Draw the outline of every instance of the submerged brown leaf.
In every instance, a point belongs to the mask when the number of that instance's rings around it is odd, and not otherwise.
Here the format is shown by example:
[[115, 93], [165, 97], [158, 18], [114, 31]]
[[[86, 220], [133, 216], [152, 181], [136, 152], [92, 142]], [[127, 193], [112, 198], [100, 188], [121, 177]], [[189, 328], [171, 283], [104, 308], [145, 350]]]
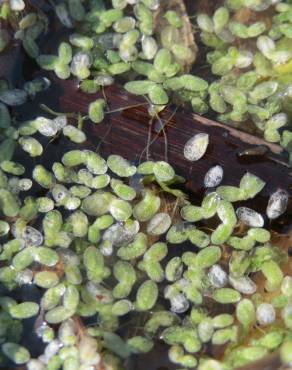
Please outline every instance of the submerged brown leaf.
[[180, 63], [184, 71], [185, 72], [189, 72], [197, 56], [198, 48], [195, 41], [194, 32], [190, 19], [187, 13], [185, 5], [183, 0], [162, 0], [160, 6], [154, 13], [154, 25], [155, 33], [160, 39], [165, 29], [169, 25], [167, 21], [164, 17], [165, 13], [170, 10], [176, 12], [182, 20], [183, 24], [181, 28], [177, 29], [176, 36], [176, 42], [186, 47], [190, 48], [192, 55], [188, 60]]

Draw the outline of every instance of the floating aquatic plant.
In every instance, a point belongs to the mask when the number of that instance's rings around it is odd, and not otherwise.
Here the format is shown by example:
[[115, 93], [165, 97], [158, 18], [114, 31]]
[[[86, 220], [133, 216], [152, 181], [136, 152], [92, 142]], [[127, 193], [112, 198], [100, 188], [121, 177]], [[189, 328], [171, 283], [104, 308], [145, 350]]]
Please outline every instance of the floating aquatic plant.
[[[250, 173], [245, 174], [239, 182], [239, 187], [219, 186], [204, 197], [200, 207], [191, 203], [179, 205], [178, 216], [163, 210], [163, 183], [169, 184], [175, 177], [175, 170], [166, 162], [144, 162], [137, 167], [121, 156], [112, 155], [105, 159], [99, 154], [79, 147], [80, 143], [69, 135], [76, 149], [67, 152], [49, 168], [37, 164], [33, 170], [30, 187], [41, 186], [45, 193], [41, 198], [26, 197], [21, 201], [20, 194], [26, 190], [24, 186], [16, 192], [12, 189], [11, 178], [28, 181], [23, 178], [25, 172], [21, 164], [12, 160], [1, 162], [1, 210], [7, 218], [3, 223], [3, 237], [12, 231], [2, 249], [0, 258], [3, 262], [0, 272], [0, 281], [9, 290], [27, 284], [34, 284], [44, 292], [40, 303], [28, 301], [17, 302], [8, 296], [0, 299], [3, 314], [21, 325], [22, 320], [44, 314], [44, 327], [39, 328], [37, 333], [47, 345], [44, 354], [32, 360], [27, 349], [17, 344], [18, 336], [13, 343], [7, 333], [2, 349], [3, 354], [16, 363], [27, 363], [28, 370], [48, 366], [80, 368], [84, 364], [99, 364], [111, 357], [116, 365], [132, 354], [151, 352], [158, 327], [163, 327], [160, 339], [169, 345], [169, 358], [172, 363], [201, 368], [215, 360], [201, 360], [197, 354], [205, 343], [236, 346], [221, 366], [232, 369], [238, 360], [236, 353], [241, 335], [255, 322], [264, 327], [269, 327], [274, 323], [278, 305], [259, 298], [256, 302], [257, 286], [253, 279], [253, 272], [260, 271], [264, 275], [266, 290], [273, 291], [280, 288], [284, 297], [290, 294], [290, 277], [284, 275], [280, 267], [283, 256], [276, 252], [270, 241], [270, 233], [264, 229], [263, 216], [248, 207], [234, 208], [233, 203], [255, 197], [266, 185], [261, 179]], [[120, 318], [133, 314], [140, 315], [147, 313], [145, 328], [127, 341], [116, 334]], [[268, 215], [281, 214], [286, 206], [286, 192], [280, 190], [272, 195], [268, 203]], [[223, 307], [234, 305], [238, 322], [228, 312], [213, 316], [204, 311], [205, 299], [210, 299]], [[79, 327], [76, 320], [97, 314], [98, 323], [89, 329]], [[220, 221], [215, 229], [206, 231], [197, 223], [217, 216]], [[167, 257], [174, 245], [189, 243], [190, 249], [171, 258]], [[137, 188], [131, 187], [131, 179], [137, 172], [147, 179], [147, 185]], [[201, 157], [207, 148], [196, 144], [196, 137], [190, 140], [193, 157]], [[223, 168], [215, 169], [215, 175], [209, 174], [205, 183], [222, 181]], [[227, 244], [232, 249], [228, 271], [222, 261], [226, 258], [222, 252]], [[281, 306], [284, 324], [289, 328], [289, 303]], [[103, 188], [96, 191], [94, 179], [100, 176], [109, 177]], [[49, 140], [45, 125], [51, 126], [51, 120], [42, 118], [42, 135]], [[161, 312], [160, 291], [170, 306]], [[243, 361], [248, 362], [262, 356], [274, 347], [269, 348]], [[240, 236], [233, 235], [241, 223], [248, 229]], [[31, 226], [37, 219], [42, 221], [41, 231]], [[69, 123], [58, 130], [66, 136], [66, 127], [73, 127]], [[90, 351], [91, 355], [83, 359], [82, 350]], [[277, 346], [284, 342], [286, 336], [282, 333]], [[60, 325], [58, 333], [51, 325]], [[165, 234], [166, 242], [158, 241]], [[28, 156], [34, 157], [34, 153], [24, 152]], [[75, 336], [81, 329], [81, 338]], [[34, 136], [25, 136], [28, 141]]]

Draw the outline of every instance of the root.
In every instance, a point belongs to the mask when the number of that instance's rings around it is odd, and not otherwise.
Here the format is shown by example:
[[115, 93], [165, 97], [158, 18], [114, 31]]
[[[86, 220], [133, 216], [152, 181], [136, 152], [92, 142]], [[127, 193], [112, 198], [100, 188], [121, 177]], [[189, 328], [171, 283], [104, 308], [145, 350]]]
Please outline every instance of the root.
[[[174, 116], [176, 114], [178, 107], [176, 107], [168, 119], [164, 122], [161, 119], [158, 114], [155, 114], [155, 117], [159, 122], [161, 126], [161, 130], [164, 136], [165, 147], [164, 150], [164, 157], [166, 162], [168, 162], [168, 144], [167, 135], [165, 129], [165, 128]], [[141, 163], [141, 161], [146, 150], [146, 158], [148, 161], [150, 157], [149, 152], [150, 146], [155, 143], [159, 136], [160, 132], [156, 133], [156, 134], [151, 141], [151, 133], [153, 117], [152, 117], [150, 121], [151, 125], [150, 125], [148, 134], [147, 143], [146, 147], [144, 148], [139, 157], [139, 163]]]

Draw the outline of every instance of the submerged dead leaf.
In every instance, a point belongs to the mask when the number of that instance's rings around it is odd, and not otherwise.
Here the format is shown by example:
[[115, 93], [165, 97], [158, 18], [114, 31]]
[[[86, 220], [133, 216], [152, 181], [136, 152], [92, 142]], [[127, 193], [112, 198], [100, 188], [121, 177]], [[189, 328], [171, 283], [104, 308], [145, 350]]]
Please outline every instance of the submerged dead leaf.
[[246, 7], [242, 7], [234, 14], [233, 19], [238, 22], [245, 24], [249, 23], [249, 22], [252, 17], [253, 13], [251, 9]]
[[260, 12], [251, 9], [246, 7], [242, 7], [237, 11], [235, 12], [232, 18], [236, 21], [248, 25], [254, 23], [254, 22], [263, 21], [266, 25], [268, 29], [272, 26], [273, 21], [273, 18], [272, 18], [275, 13], [275, 9], [272, 7], [270, 7], [264, 11]]
[[184, 72], [189, 72], [197, 56], [198, 48], [195, 41], [194, 32], [183, 0], [162, 0], [160, 6], [154, 13], [154, 27], [155, 33], [158, 37], [160, 39], [166, 27], [170, 26], [167, 21], [164, 17], [165, 12], [170, 10], [176, 12], [182, 20], [183, 24], [181, 28], [177, 29], [176, 41], [180, 44], [191, 49], [192, 55], [187, 61], [183, 62], [179, 61], [182, 67]]

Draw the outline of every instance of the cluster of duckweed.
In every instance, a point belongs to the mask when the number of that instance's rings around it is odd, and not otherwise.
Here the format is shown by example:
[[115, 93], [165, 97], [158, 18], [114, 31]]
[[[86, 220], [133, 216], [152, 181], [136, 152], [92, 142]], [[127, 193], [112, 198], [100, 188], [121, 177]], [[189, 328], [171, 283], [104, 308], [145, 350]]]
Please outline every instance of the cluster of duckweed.
[[223, 6], [217, 8], [212, 15], [202, 13], [197, 16], [197, 24], [201, 31], [200, 36], [201, 40], [210, 50], [206, 56], [213, 75], [218, 77], [209, 85], [209, 103], [212, 110], [218, 113], [217, 119], [228, 124], [236, 124], [244, 129], [244, 122], [251, 120], [257, 129], [268, 142], [279, 143], [291, 153], [291, 142], [292, 136], [289, 127], [289, 103], [291, 99], [291, 68], [292, 46], [291, 20], [292, 4], [288, 1], [272, 1], [226, 0]]
[[125, 84], [125, 89], [134, 94], [148, 96], [151, 104], [155, 105], [159, 112], [169, 101], [171, 91], [181, 90], [186, 93], [190, 93], [197, 98], [206, 96], [208, 84], [201, 78], [183, 73], [186, 64], [190, 64], [196, 59], [196, 47], [186, 46], [181, 38], [183, 23], [178, 13], [172, 10], [167, 11], [163, 16], [165, 26], [158, 31], [162, 39], [158, 42], [157, 19], [160, 15], [159, 10], [160, 2], [156, 0], [149, 1], [112, 1], [112, 8], [106, 8], [102, 1], [85, 4], [78, 1], [59, 4], [55, 7], [56, 14], [63, 26], [68, 27], [70, 34], [67, 42], [60, 43], [58, 55], [48, 55], [39, 53], [36, 59], [41, 68], [54, 71], [59, 78], [66, 79], [73, 75], [79, 80], [81, 90], [88, 93], [95, 93], [103, 86], [107, 86], [113, 83], [116, 76], [125, 76], [126, 80], [136, 80]]
[[[52, 71], [61, 79], [67, 79], [71, 76], [79, 80], [80, 89], [87, 93], [95, 93], [105, 86], [113, 84], [116, 77], [123, 76], [126, 90], [135, 94], [147, 96], [149, 101], [149, 112], [155, 115], [169, 103], [169, 95], [174, 92], [179, 95], [190, 95], [197, 100], [206, 97], [208, 85], [203, 79], [187, 73], [196, 58], [197, 49], [193, 40], [189, 41], [191, 27], [184, 12], [184, 7], [177, 6], [175, 1], [163, 14], [160, 10], [160, 2], [156, 0], [134, 1], [112, 1], [111, 6], [106, 6], [102, 0], [94, 1], [73, 0], [53, 2], [46, 9], [47, 13], [32, 4], [26, 4], [21, 0], [4, 1], [0, 8], [0, 17], [10, 30], [0, 29], [0, 53], [14, 43], [20, 44], [28, 56], [36, 61], [41, 68], [47, 71]], [[0, 92], [0, 118], [1, 128], [6, 123], [7, 110], [5, 106], [15, 106], [20, 105], [40, 91], [50, 86], [48, 80], [38, 80], [25, 83], [22, 89], [15, 89], [1, 81]], [[61, 26], [68, 33], [58, 42], [56, 54], [45, 54], [42, 50], [43, 41], [53, 28]], [[90, 103], [87, 114], [93, 122], [97, 123], [103, 120], [106, 103], [102, 98]], [[15, 142], [11, 145], [14, 135], [10, 128], [3, 133], [8, 137], [3, 147], [3, 151], [10, 147], [12, 153]]]
[[[25, 3], [21, 0], [4, 2], [1, 8], [1, 18], [9, 20], [15, 30], [14, 39], [21, 43], [26, 53], [35, 60], [42, 69], [54, 72], [61, 79], [67, 79], [71, 76], [79, 80], [81, 90], [87, 93], [95, 93], [103, 87], [113, 84], [117, 76], [126, 82], [124, 86], [129, 93], [145, 96], [149, 103], [149, 113], [154, 115], [161, 111], [172, 100], [190, 104], [195, 112], [205, 115], [210, 109], [218, 114], [218, 120], [228, 124], [235, 124], [244, 129], [248, 127], [247, 121], [253, 122], [256, 132], [264, 137], [268, 142], [279, 143], [290, 153], [291, 151], [292, 135], [289, 129], [289, 119], [291, 95], [291, 68], [292, 46], [291, 19], [292, 5], [289, 1], [249, 0], [227, 0], [210, 15], [202, 13], [196, 15], [197, 38], [207, 46], [206, 62], [211, 66], [212, 80], [209, 85], [205, 80], [190, 73], [198, 52], [196, 44], [191, 38], [191, 22], [177, 0], [163, 3], [158, 0], [113, 0], [108, 4], [101, 0], [95, 1], [70, 0], [50, 3], [54, 16], [66, 31], [67, 36], [62, 38], [56, 54], [47, 54], [42, 51], [42, 37], [49, 32], [52, 16], [28, 7], [25, 13]], [[95, 122], [102, 122], [105, 103], [101, 98], [89, 107], [89, 116]], [[5, 29], [1, 29], [0, 38], [0, 51], [5, 49], [12, 37]], [[23, 93], [17, 92], [16, 100], [26, 99]], [[0, 100], [5, 103], [7, 99], [0, 96]], [[11, 92], [6, 92], [9, 101]], [[30, 86], [35, 91], [35, 85]]]
[[[278, 349], [285, 364], [292, 364], [292, 277], [281, 268], [288, 258], [287, 253], [273, 245], [270, 232], [264, 227], [268, 220], [278, 219], [286, 210], [290, 196], [284, 188], [274, 191], [267, 203], [265, 216], [243, 203], [258, 196], [266, 185], [257, 175], [247, 172], [234, 187], [224, 183], [224, 169], [218, 165], [209, 169], [204, 178], [205, 195], [199, 204], [192, 204], [177, 185], [183, 181], [168, 162], [148, 160], [137, 165], [114, 153], [107, 158], [84, 147], [87, 135], [61, 115], [51, 118], [41, 116], [17, 125], [8, 108], [22, 104], [51, 85], [45, 77], [24, 83], [23, 89], [13, 89], [4, 81], [0, 81], [0, 125], [2, 141], [0, 147], [0, 283], [3, 288], [0, 299], [0, 361], [10, 367], [9, 361], [32, 370], [64, 370], [125, 369], [129, 357], [154, 351], [157, 341], [164, 344], [170, 361], [177, 369], [230, 370], [253, 362]], [[61, 42], [56, 55], [42, 55], [37, 41], [49, 26], [49, 18], [42, 12], [24, 11], [25, 3], [21, 0], [9, 0], [1, 5], [1, 18], [10, 20], [18, 29], [15, 35], [27, 53], [45, 70], [53, 70], [59, 78], [77, 77], [84, 92], [93, 93], [102, 87], [113, 83], [116, 75], [126, 76], [125, 88], [131, 93], [148, 96], [150, 113], [156, 114], [168, 103], [170, 95], [191, 103], [195, 111], [206, 113], [209, 103], [225, 122], [246, 120], [250, 114], [258, 127], [262, 127], [266, 140], [279, 141], [289, 149], [291, 132], [279, 130], [288, 123], [288, 115], [282, 111], [283, 96], [290, 95], [286, 85], [290, 69], [289, 39], [291, 11], [289, 3], [229, 0], [212, 17], [202, 14], [197, 17], [203, 42], [214, 49], [208, 56], [213, 73], [223, 77], [209, 85], [204, 80], [186, 72], [195, 59], [196, 49], [183, 43], [181, 37], [182, 19], [173, 9], [159, 15], [159, 0], [112, 0], [112, 8], [106, 9], [102, 1], [69, 0], [55, 4], [54, 10], [62, 25], [69, 29], [68, 42]], [[184, 150], [186, 165], [201, 159], [208, 148], [209, 136], [201, 132], [187, 141]], [[52, 139], [62, 135], [73, 143], [54, 163], [44, 163], [45, 148]], [[236, 21], [242, 12], [262, 14], [269, 7], [275, 11], [272, 27], [263, 22]], [[45, 347], [36, 359], [26, 341], [26, 326], [32, 319], [36, 335]], [[102, 98], [89, 104], [88, 117], [95, 123], [103, 121], [106, 103]], [[18, 297], [19, 289], [36, 288], [42, 298], [22, 299]], [[0, 51], [10, 42], [10, 33], [0, 28]], [[17, 159], [31, 157], [34, 166], [28, 168], [12, 157], [17, 146]], [[158, 42], [155, 28], [155, 20], [158, 16], [164, 27]], [[222, 358], [211, 357], [210, 347], [224, 349]]]
[[[192, 204], [181, 190], [175, 188], [175, 184], [182, 181], [171, 165], [163, 161], [145, 161], [136, 166], [120, 156], [113, 154], [106, 158], [95, 152], [79, 146], [86, 140], [85, 134], [67, 121], [65, 115], [54, 118], [39, 117], [23, 124], [17, 131], [18, 142], [24, 156], [30, 156], [36, 162], [32, 169], [12, 160], [1, 161], [0, 180], [1, 227], [0, 280], [6, 291], [0, 298], [1, 340], [1, 354], [3, 363], [9, 360], [18, 365], [25, 364], [28, 370], [57, 369], [123, 369], [128, 358], [133, 355], [144, 354], [153, 351], [158, 340], [167, 347], [169, 361], [179, 369], [197, 368], [201, 370], [230, 370], [250, 363], [281, 347], [283, 361], [290, 363], [292, 277], [283, 273], [281, 263], [287, 262], [287, 254], [272, 244], [270, 232], [264, 228], [265, 219], [276, 219], [286, 211], [289, 197], [285, 190], [278, 190], [269, 198], [265, 216], [241, 203], [255, 197], [265, 188], [265, 182], [252, 173], [246, 173], [236, 186], [222, 185], [225, 170], [219, 166], [212, 167], [205, 176], [204, 183], [207, 192], [200, 204]], [[63, 135], [72, 141], [72, 148], [48, 167], [42, 164], [43, 146], [57, 135]], [[200, 160], [208, 149], [209, 135], [200, 132], [186, 142], [184, 150], [186, 164]], [[44, 352], [34, 359], [23, 339], [23, 326], [31, 317], [35, 322], [35, 333], [44, 344]], [[18, 300], [14, 294], [20, 287], [35, 286], [41, 293], [41, 300]], [[225, 347], [225, 354], [221, 360], [209, 356], [207, 349], [209, 345]], [[263, 294], [256, 278], [259, 274], [263, 277], [265, 290], [271, 294]], [[260, 330], [258, 334], [249, 336], [255, 326]], [[165, 198], [174, 205], [170, 208], [165, 206]], [[85, 325], [90, 317], [91, 325]]]

